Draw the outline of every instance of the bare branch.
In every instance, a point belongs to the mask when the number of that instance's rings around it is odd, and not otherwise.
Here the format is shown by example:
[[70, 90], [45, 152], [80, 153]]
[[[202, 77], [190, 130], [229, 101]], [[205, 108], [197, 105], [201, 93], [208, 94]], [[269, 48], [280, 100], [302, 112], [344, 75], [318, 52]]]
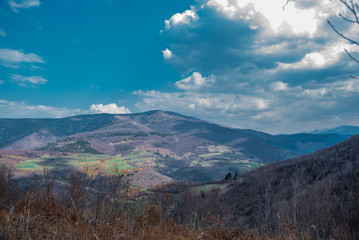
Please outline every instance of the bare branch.
[[358, 46], [359, 46], [359, 42], [353, 40], [347, 37], [337, 30], [332, 23], [328, 20], [327, 21], [328, 23], [336, 33], [344, 39], [352, 43], [353, 44], [357, 45]]
[[[358, 28], [359, 26], [359, 5], [352, 0], [338, 0], [343, 4], [344, 4], [349, 11], [350, 11], [353, 16], [351, 17], [347, 17], [341, 14], [339, 14], [339, 18], [340, 17], [345, 21], [349, 23], [352, 23], [357, 24]], [[348, 41], [348, 42], [357, 46], [359, 46], [359, 41], [353, 39], [348, 37], [341, 32], [337, 30], [335, 26], [328, 20], [327, 21], [328, 23], [331, 27], [339, 36]], [[353, 62], [359, 63], [359, 58], [358, 58], [354, 56], [346, 49], [344, 49], [346, 53], [350, 58]], [[349, 76], [354, 79], [359, 79], [359, 77], [352, 75]], [[352, 17], [354, 17], [354, 21], [353, 19]]]
[[358, 14], [357, 13], [356, 8], [358, 8], [357, 4], [354, 4], [352, 0], [350, 1], [351, 5], [351, 6], [348, 4], [346, 0], [338, 0], [341, 2], [345, 5], [354, 16], [355, 20], [355, 22], [359, 24]]
[[356, 20], [352, 20], [346, 17], [341, 14], [338, 15], [344, 20], [351, 23], [357, 23], [357, 21]]
[[348, 56], [354, 61], [358, 63], [359, 63], [359, 59], [356, 58], [345, 49], [344, 49]]
[[284, 4], [282, 8], [284, 12], [286, 6], [288, 5], [291, 0], [287, 0], [285, 4]]

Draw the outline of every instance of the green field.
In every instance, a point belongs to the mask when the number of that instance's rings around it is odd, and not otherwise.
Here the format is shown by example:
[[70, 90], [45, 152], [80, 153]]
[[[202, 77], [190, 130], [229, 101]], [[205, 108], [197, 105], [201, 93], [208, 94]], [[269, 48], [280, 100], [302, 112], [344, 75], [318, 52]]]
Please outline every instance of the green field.
[[130, 164], [135, 166], [138, 167], [152, 166], [156, 163], [153, 162], [157, 159], [156, 158], [153, 153], [154, 152], [144, 151], [137, 151], [130, 153], [125, 156], [124, 155], [124, 160]]
[[135, 168], [135, 167], [127, 163], [122, 157], [116, 156], [101, 155], [91, 154], [73, 154], [75, 155], [69, 157], [71, 158], [70, 164], [78, 169], [83, 170], [88, 169], [94, 171], [101, 171], [109, 173], [128, 171]]
[[[253, 159], [247, 159], [243, 153], [239, 152], [234, 152], [230, 150], [227, 146], [217, 145], [211, 145], [207, 146], [202, 146], [198, 148], [205, 149], [207, 153], [201, 154], [190, 163], [191, 168], [196, 166], [203, 167], [207, 168], [212, 167], [225, 171], [231, 167], [236, 167], [240, 171], [246, 171], [254, 169], [263, 165], [263, 164], [257, 162]], [[189, 153], [186, 154], [189, 155]]]
[[16, 165], [17, 168], [21, 170], [37, 170], [42, 168], [41, 164], [42, 162], [42, 160], [40, 159], [32, 159], [28, 160], [21, 162]]
[[149, 158], [144, 158], [142, 154], [134, 155], [129, 156], [131, 157], [114, 156], [94, 154], [73, 154], [68, 156], [58, 157], [53, 157], [49, 155], [44, 155], [39, 158], [31, 159], [25, 159], [17, 164], [16, 168], [21, 171], [32, 171], [41, 170], [45, 167], [49, 167], [50, 170], [54, 168], [62, 170], [72, 168], [94, 172], [94, 171], [110, 173], [127, 173], [138, 168], [142, 164], [138, 164], [143, 160], [145, 160], [144, 164], [146, 164]]
[[202, 148], [208, 151], [208, 153], [199, 155], [200, 158], [211, 158], [225, 155], [226, 154], [231, 154], [232, 152], [227, 146], [219, 145], [218, 146], [214, 145], [209, 145], [211, 146], [202, 146], [198, 148]]

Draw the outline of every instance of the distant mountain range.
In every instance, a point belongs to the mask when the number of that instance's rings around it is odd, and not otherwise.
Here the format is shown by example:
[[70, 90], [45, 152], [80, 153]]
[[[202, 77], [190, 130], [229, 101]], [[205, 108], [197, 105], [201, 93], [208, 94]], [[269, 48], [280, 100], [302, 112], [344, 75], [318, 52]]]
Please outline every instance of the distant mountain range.
[[272, 135], [262, 132], [246, 129], [238, 129], [221, 126], [198, 119], [166, 111], [155, 110], [142, 113], [117, 115], [106, 114], [83, 115], [58, 119], [0, 119], [0, 150], [33, 150], [49, 152], [84, 153], [128, 156], [145, 154], [152, 167], [162, 174], [173, 178], [182, 179], [209, 180], [221, 178], [228, 171], [242, 171], [254, 168], [264, 163], [300, 156], [330, 146], [347, 139], [356, 132], [354, 127], [341, 127], [334, 131], [328, 130], [321, 132], [286, 135]]
[[308, 133], [315, 134], [335, 134], [348, 135], [350, 136], [359, 134], [359, 126], [340, 126], [335, 128], [329, 129], [325, 129], [315, 130]]

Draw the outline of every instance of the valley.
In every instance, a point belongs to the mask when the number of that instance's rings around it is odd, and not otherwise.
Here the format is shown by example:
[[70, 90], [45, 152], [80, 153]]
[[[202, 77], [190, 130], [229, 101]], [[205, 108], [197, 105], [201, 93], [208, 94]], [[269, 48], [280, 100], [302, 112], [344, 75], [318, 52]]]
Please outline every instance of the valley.
[[[44, 166], [57, 170], [74, 169], [93, 173], [117, 173], [132, 176], [137, 179], [136, 175], [147, 172], [156, 173], [156, 179], [160, 179], [189, 180], [203, 182], [223, 179], [228, 172], [245, 172], [269, 163], [309, 153], [347, 139], [351, 136], [332, 133], [328, 134], [308, 134], [272, 135], [252, 130], [229, 128], [175, 113], [157, 110], [142, 113], [114, 115], [108, 114], [83, 115], [59, 119], [0, 119], [0, 149], [1, 161], [12, 165], [18, 176], [41, 170]], [[149, 186], [148, 181], [138, 180], [136, 185]]]

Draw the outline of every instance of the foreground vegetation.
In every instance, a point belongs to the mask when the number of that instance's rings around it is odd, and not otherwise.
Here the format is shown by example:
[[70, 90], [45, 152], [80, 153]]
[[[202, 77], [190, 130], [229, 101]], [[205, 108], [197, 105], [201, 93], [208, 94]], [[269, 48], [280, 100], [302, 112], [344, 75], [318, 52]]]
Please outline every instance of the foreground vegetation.
[[[123, 177], [118, 175], [106, 176], [102, 175], [90, 176], [80, 172], [71, 172], [65, 177], [56, 178], [56, 173], [44, 169], [43, 175], [34, 175], [26, 179], [11, 180], [12, 173], [9, 168], [2, 166], [0, 172], [0, 239], [157, 239], [264, 239], [358, 239], [343, 228], [333, 229], [325, 238], [321, 235], [304, 228], [298, 228], [298, 223], [284, 218], [278, 227], [270, 226], [270, 222], [275, 220], [266, 219], [268, 224], [260, 224], [261, 220], [252, 228], [250, 224], [236, 225], [238, 221], [234, 220], [237, 216], [227, 198], [234, 185], [239, 184], [242, 180], [230, 180], [211, 185], [199, 186], [192, 183], [174, 183], [145, 192], [132, 191]], [[260, 213], [257, 218], [262, 219]], [[318, 219], [324, 221], [328, 219]]]
[[[255, 233], [250, 232], [242, 234], [235, 230], [226, 229], [216, 218], [210, 219], [214, 225], [210, 227], [199, 223], [198, 219], [185, 219], [183, 213], [176, 218], [174, 200], [171, 195], [159, 189], [144, 196], [131, 192], [123, 177], [118, 175], [106, 176], [89, 176], [80, 172], [72, 172], [64, 179], [56, 179], [55, 173], [44, 169], [43, 175], [35, 175], [25, 179], [12, 180], [12, 170], [3, 165], [0, 170], [0, 189], [1, 195], [0, 202], [1, 206], [0, 215], [0, 239], [214, 239], [238, 237], [240, 239], [246, 239]], [[179, 189], [183, 190], [184, 184], [176, 185], [170, 188], [177, 193]]]
[[359, 135], [345, 142], [300, 158], [274, 163], [246, 173], [234, 174], [227, 174], [225, 180], [209, 184], [202, 184], [177, 182], [161, 186], [151, 190], [130, 188], [127, 179], [121, 175], [94, 175], [90, 172], [69, 171], [65, 172], [52, 172], [44, 167], [42, 175], [33, 175], [29, 177], [13, 179], [12, 170], [5, 166], [0, 167], [0, 239], [223, 239], [291, 239], [295, 240], [318, 239], [359, 239]]

